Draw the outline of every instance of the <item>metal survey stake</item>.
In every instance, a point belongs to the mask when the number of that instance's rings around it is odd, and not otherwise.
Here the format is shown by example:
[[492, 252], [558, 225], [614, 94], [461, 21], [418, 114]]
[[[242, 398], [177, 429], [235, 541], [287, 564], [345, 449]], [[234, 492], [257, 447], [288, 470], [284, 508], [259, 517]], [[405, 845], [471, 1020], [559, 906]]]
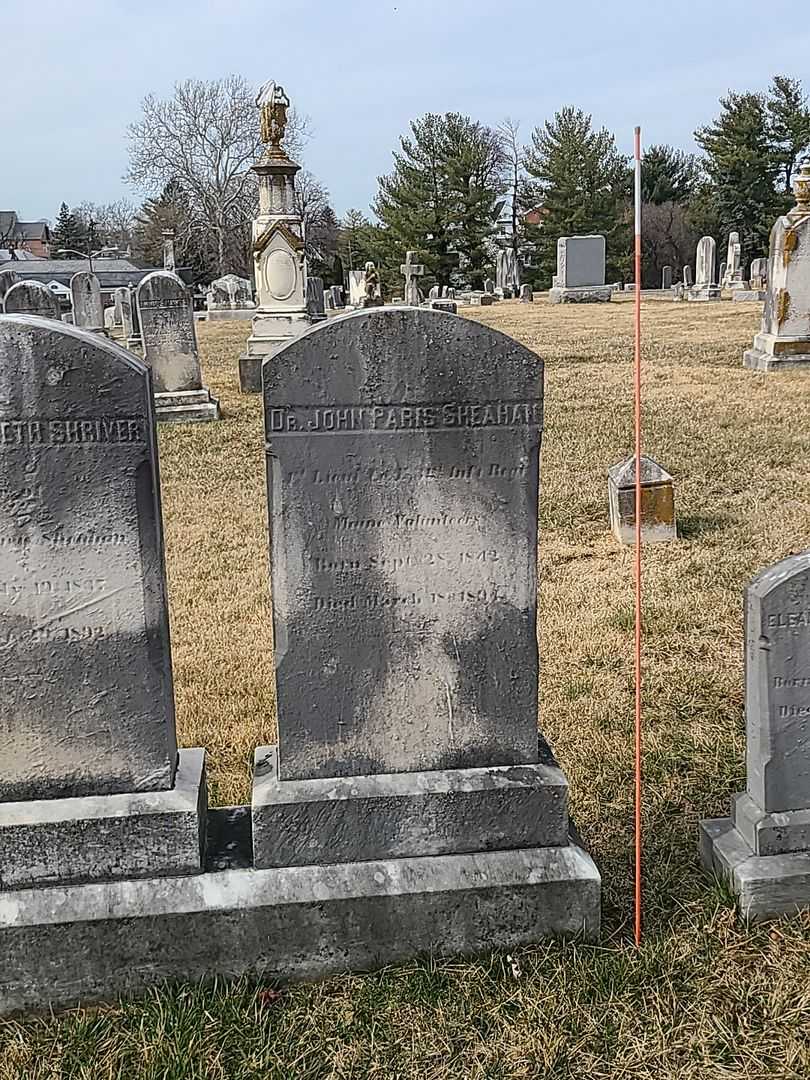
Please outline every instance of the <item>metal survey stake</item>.
[[642, 781], [641, 770], [641, 697], [642, 685], [641, 652], [642, 601], [641, 592], [641, 344], [641, 128], [636, 126], [634, 145], [635, 171], [634, 197], [635, 205], [634, 223], [635, 241], [634, 255], [635, 289], [634, 417], [635, 441], [635, 705], [635, 909], [634, 934], [636, 946], [640, 945], [642, 918], [642, 845], [641, 822]]

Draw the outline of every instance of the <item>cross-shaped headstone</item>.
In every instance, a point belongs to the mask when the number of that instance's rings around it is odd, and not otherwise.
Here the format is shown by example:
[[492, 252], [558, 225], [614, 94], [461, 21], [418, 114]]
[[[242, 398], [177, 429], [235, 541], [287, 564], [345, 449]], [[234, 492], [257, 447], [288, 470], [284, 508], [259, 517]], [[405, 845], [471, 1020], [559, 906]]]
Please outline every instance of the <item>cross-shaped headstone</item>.
[[425, 265], [413, 262], [414, 251], [407, 251], [405, 264], [401, 264], [400, 271], [405, 278], [405, 304], [412, 306], [419, 306], [420, 302], [417, 278], [425, 274]]

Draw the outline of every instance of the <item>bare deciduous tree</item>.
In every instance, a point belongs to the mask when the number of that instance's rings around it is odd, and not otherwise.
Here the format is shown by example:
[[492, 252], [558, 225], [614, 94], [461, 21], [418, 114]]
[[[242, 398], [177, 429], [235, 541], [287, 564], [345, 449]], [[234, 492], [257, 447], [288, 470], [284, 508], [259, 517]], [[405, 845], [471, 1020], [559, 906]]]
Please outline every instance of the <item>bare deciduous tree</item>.
[[[142, 103], [142, 118], [128, 128], [130, 165], [126, 177], [136, 188], [154, 196], [172, 182], [182, 187], [187, 207], [187, 240], [195, 239], [203, 250], [213, 241], [218, 273], [228, 272], [233, 238], [242, 238], [257, 205], [256, 179], [250, 168], [261, 152], [254, 87], [238, 75], [212, 81], [188, 80], [175, 85], [173, 97], [164, 100], [148, 95]], [[299, 153], [306, 134], [306, 123], [291, 109], [284, 146], [293, 157]]]

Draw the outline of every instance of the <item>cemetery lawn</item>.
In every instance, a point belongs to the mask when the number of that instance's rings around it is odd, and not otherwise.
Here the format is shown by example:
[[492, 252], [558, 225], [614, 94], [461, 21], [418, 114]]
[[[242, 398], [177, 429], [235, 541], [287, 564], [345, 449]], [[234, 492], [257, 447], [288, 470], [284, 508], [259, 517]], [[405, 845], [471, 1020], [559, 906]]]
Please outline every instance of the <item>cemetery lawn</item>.
[[[699, 870], [696, 853], [698, 818], [727, 814], [730, 795], [745, 786], [742, 660], [742, 589], [758, 568], [810, 546], [810, 376], [753, 374], [740, 366], [760, 319], [756, 305], [645, 303], [645, 450], [674, 474], [680, 541], [645, 549], [645, 940], [640, 953], [631, 945], [633, 630], [632, 553], [618, 548], [607, 529], [606, 472], [632, 449], [632, 304], [551, 306], [539, 299], [533, 306], [509, 302], [464, 313], [514, 336], [546, 359], [546, 418], [541, 475], [540, 570], [541, 724], [570, 780], [574, 818], [604, 877], [603, 940], [596, 946], [549, 944], [472, 961], [427, 959], [368, 975], [349, 975], [276, 993], [272, 985], [184, 986], [125, 1005], [0, 1023], [0, 1080], [331, 1078], [510, 1080], [514, 1078], [696, 1080], [810, 1077], [810, 915], [751, 929], [740, 926], [728, 893]], [[216, 323], [199, 327], [204, 372], [227, 417], [219, 424], [161, 428], [160, 450], [180, 744], [207, 747], [212, 803], [248, 802], [253, 747], [275, 738], [260, 398], [238, 394], [235, 364], [250, 324]]]

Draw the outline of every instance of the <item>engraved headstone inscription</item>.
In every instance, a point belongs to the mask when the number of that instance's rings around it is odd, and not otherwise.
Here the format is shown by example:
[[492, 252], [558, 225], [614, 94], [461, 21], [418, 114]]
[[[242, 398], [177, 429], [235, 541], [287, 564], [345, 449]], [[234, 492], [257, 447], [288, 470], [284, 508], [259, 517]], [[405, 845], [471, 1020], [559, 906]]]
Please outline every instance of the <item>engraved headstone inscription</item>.
[[145, 361], [152, 371], [157, 408], [157, 419], [163, 421], [180, 421], [215, 420], [219, 418], [219, 405], [203, 385], [194, 322], [193, 301], [189, 291], [177, 275], [168, 271], [155, 271], [142, 279], [137, 289], [137, 305]]
[[[202, 780], [202, 751], [186, 751], [178, 768], [155, 430], [148, 371], [138, 359], [99, 335], [30, 316], [1, 316], [0, 325], [0, 641], [3, 657], [0, 709], [0, 889], [32, 883], [200, 868], [198, 793]], [[163, 834], [155, 815], [172, 819]]]
[[537, 761], [536, 532], [539, 448], [542, 417], [542, 362], [526, 348], [474, 322], [460, 322], [440, 313], [403, 308], [382, 316], [362, 315], [307, 334], [263, 370], [270, 495], [281, 773], [296, 778]]
[[730, 818], [701, 822], [704, 863], [730, 877], [744, 914], [757, 919], [810, 906], [810, 878], [807, 861], [810, 854], [810, 551], [787, 558], [760, 572], [746, 589], [745, 632], [747, 790], [733, 797]]
[[[586, 930], [598, 917], [598, 875], [586, 855], [569, 842], [566, 779], [538, 735], [537, 507], [543, 404], [543, 363], [529, 349], [480, 323], [426, 308], [402, 306], [364, 311], [317, 326], [280, 350], [263, 368], [279, 744], [256, 750], [252, 811], [253, 864], [258, 868], [382, 861], [376, 880], [393, 905], [402, 859], [498, 851], [508, 862], [529, 849], [550, 869], [550, 877], [566, 879], [566, 900], [552, 902], [535, 933], [548, 934], [575, 910]], [[430, 859], [439, 878], [450, 871], [441, 859]]]

